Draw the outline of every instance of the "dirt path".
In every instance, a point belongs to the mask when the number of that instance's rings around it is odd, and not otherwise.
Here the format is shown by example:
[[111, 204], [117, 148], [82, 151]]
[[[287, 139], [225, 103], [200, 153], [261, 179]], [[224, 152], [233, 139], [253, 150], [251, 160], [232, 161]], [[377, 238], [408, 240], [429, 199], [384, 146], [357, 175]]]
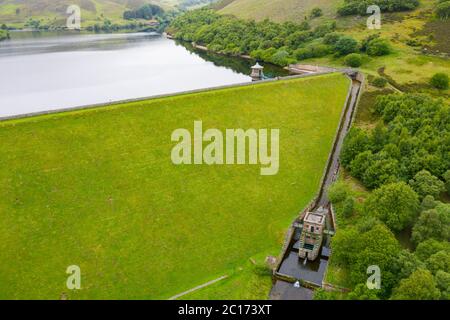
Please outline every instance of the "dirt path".
[[336, 142], [335, 147], [331, 160], [331, 164], [326, 175], [322, 188], [322, 192], [318, 201], [317, 207], [323, 206], [326, 207], [329, 203], [327, 192], [328, 187], [335, 182], [340, 166], [339, 160], [341, 151], [343, 144], [346, 135], [350, 129], [356, 107], [358, 96], [360, 92], [361, 88], [361, 83], [356, 80], [352, 80], [351, 96], [349, 102], [348, 109], [342, 121], [341, 126], [341, 130]]
[[168, 299], [169, 300], [175, 300], [183, 296], [193, 292], [211, 285], [228, 278], [228, 274], [223, 276], [216, 279], [203, 284], [195, 287], [184, 292], [178, 294]]
[[[360, 73], [346, 72], [352, 79], [352, 84], [346, 104], [344, 108], [344, 114], [339, 125], [338, 135], [335, 140], [325, 172], [326, 172], [316, 201], [311, 210], [311, 211], [320, 207], [329, 207], [329, 202], [327, 192], [327, 188], [336, 180], [340, 165], [339, 158], [344, 140], [351, 126], [356, 110], [358, 99], [361, 92], [362, 85], [361, 78], [363, 78]], [[275, 283], [269, 295], [269, 299], [278, 300], [311, 300], [313, 297], [313, 289], [305, 288], [299, 286], [295, 287], [291, 282], [297, 280], [306, 280], [301, 278], [304, 274], [310, 272], [302, 267], [297, 260], [294, 261], [293, 255], [296, 254], [294, 248], [289, 245], [283, 248], [282, 259], [275, 273]], [[328, 263], [328, 259], [323, 263], [322, 272], [314, 271], [314, 286], [322, 286]], [[294, 243], [294, 239], [296, 232], [292, 231], [289, 239], [290, 243]], [[291, 230], [295, 230], [297, 221], [293, 225]], [[278, 272], [283, 269], [283, 273]], [[334, 225], [334, 218], [332, 220]]]

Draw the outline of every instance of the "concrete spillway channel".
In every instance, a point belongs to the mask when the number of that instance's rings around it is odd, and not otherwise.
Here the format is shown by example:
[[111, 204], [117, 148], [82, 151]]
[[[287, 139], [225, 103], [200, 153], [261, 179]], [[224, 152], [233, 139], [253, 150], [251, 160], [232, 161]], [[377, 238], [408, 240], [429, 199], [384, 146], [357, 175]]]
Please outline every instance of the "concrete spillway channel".
[[[288, 232], [279, 261], [273, 272], [273, 286], [269, 298], [273, 300], [311, 300], [313, 296], [313, 289], [324, 287], [324, 279], [331, 251], [330, 246], [331, 237], [335, 234], [335, 219], [333, 209], [328, 199], [327, 192], [328, 187], [337, 179], [339, 168], [339, 157], [345, 137], [351, 127], [364, 80], [364, 74], [353, 70], [344, 70], [344, 72], [352, 81], [331, 152], [328, 160], [317, 196], [300, 214], [298, 218], [294, 221]], [[326, 212], [323, 235], [317, 256], [312, 262], [307, 258], [300, 258], [299, 253], [300, 248], [305, 245], [301, 237], [303, 230], [303, 225], [305, 217], [309, 212]]]

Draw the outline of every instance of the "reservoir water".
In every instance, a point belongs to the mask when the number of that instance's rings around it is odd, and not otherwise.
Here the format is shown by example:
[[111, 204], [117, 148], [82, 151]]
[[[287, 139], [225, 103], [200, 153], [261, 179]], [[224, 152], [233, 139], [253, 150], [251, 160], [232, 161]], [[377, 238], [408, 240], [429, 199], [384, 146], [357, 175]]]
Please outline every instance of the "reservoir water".
[[[13, 32], [11, 40], [0, 42], [0, 117], [67, 108], [71, 107], [158, 95], [238, 83], [251, 82], [249, 75], [252, 61], [221, 56], [197, 51], [188, 45], [181, 44], [157, 34], [140, 33], [128, 34], [68, 34], [29, 32]], [[267, 66], [266, 73], [275, 76], [287, 74], [280, 68]]]

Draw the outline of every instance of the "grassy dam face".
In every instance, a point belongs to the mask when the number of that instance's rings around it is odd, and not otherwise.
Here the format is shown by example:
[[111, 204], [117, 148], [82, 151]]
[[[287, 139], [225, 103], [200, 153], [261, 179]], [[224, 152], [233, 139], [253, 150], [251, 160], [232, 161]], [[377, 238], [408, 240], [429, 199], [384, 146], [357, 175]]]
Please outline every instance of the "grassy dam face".
[[[228, 278], [191, 296], [197, 298], [235, 299], [242, 298], [267, 298], [270, 283], [254, 294], [251, 280], [254, 275], [247, 270], [249, 258], [278, 254], [286, 231], [293, 219], [316, 194], [331, 147], [351, 81], [346, 76], [337, 73], [312, 77], [284, 80], [115, 105], [104, 107], [0, 122], [0, 262], [0, 299], [60, 299], [62, 295], [72, 299], [165, 299], [227, 274]], [[176, 143], [171, 141], [171, 134], [175, 129], [186, 128], [192, 132], [194, 121], [201, 121], [205, 129], [216, 128], [223, 132], [228, 128], [280, 129], [280, 165], [278, 175], [260, 176], [260, 165], [174, 165], [171, 160], [171, 152]], [[66, 269], [72, 265], [80, 266], [81, 273], [81, 290], [68, 290]]]

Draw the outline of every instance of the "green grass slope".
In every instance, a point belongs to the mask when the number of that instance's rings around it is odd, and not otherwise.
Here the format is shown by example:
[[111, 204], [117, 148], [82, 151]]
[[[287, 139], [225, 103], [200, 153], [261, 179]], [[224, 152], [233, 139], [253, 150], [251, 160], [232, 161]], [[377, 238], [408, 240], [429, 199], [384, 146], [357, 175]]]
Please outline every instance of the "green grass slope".
[[[64, 294], [70, 299], [165, 299], [226, 274], [231, 278], [205, 291], [205, 298], [266, 298], [268, 290], [253, 293], [256, 277], [249, 266], [249, 257], [259, 256], [262, 261], [267, 254], [278, 254], [288, 224], [315, 194], [330, 150], [350, 82], [341, 73], [321, 76], [268, 83], [144, 101], [90, 110], [37, 117], [0, 123], [0, 255], [0, 299], [59, 299]], [[171, 161], [171, 133], [177, 128], [188, 128], [192, 133], [194, 120], [202, 120], [204, 128], [280, 128], [280, 172], [274, 176], [260, 176], [260, 166], [188, 166], [174, 166]], [[66, 288], [66, 267], [77, 264], [81, 269], [81, 291], [71, 291]]]
[[225, 0], [222, 4], [223, 8], [219, 5], [219, 12], [226, 14], [232, 14], [238, 17], [246, 19], [264, 20], [266, 18], [276, 21], [296, 21], [300, 22], [304, 21], [305, 16], [309, 17], [312, 9], [317, 7], [322, 9], [324, 13], [324, 16], [318, 20], [335, 17], [338, 6], [343, 3], [343, 0], [239, 0], [229, 1]]
[[[421, 0], [421, 6], [415, 10], [406, 12], [386, 14], [382, 15], [382, 26], [380, 30], [367, 30], [365, 17], [356, 17], [338, 18], [338, 32], [353, 37], [361, 43], [368, 36], [378, 34], [389, 42], [392, 48], [392, 54], [380, 57], [372, 57], [364, 56], [364, 60], [360, 69], [367, 74], [373, 76], [387, 76], [404, 92], [420, 92], [448, 98], [450, 90], [439, 90], [432, 88], [429, 84], [430, 78], [436, 73], [448, 73], [450, 69], [450, 48], [448, 38], [448, 30], [449, 22], [434, 18], [433, 10], [436, 0]], [[333, 66], [340, 67], [344, 66], [344, 58], [330, 55], [325, 57], [302, 60], [301, 63]], [[412, 41], [419, 42], [418, 46], [412, 46], [407, 43]], [[425, 49], [430, 54], [422, 54]]]
[[[82, 13], [82, 21], [89, 23], [97, 20], [101, 17], [107, 18], [115, 22], [121, 22], [125, 10], [137, 8], [149, 2], [145, 0], [60, 0], [56, 1], [52, 0], [36, 0], [32, 1], [24, 0], [0, 0], [0, 23], [5, 23], [12, 26], [20, 26], [30, 18], [37, 19], [41, 19], [46, 23], [56, 20], [64, 21], [68, 16], [66, 13], [68, 6], [75, 4], [81, 7]], [[167, 9], [179, 4], [182, 0], [155, 0], [151, 2], [162, 6]]]

